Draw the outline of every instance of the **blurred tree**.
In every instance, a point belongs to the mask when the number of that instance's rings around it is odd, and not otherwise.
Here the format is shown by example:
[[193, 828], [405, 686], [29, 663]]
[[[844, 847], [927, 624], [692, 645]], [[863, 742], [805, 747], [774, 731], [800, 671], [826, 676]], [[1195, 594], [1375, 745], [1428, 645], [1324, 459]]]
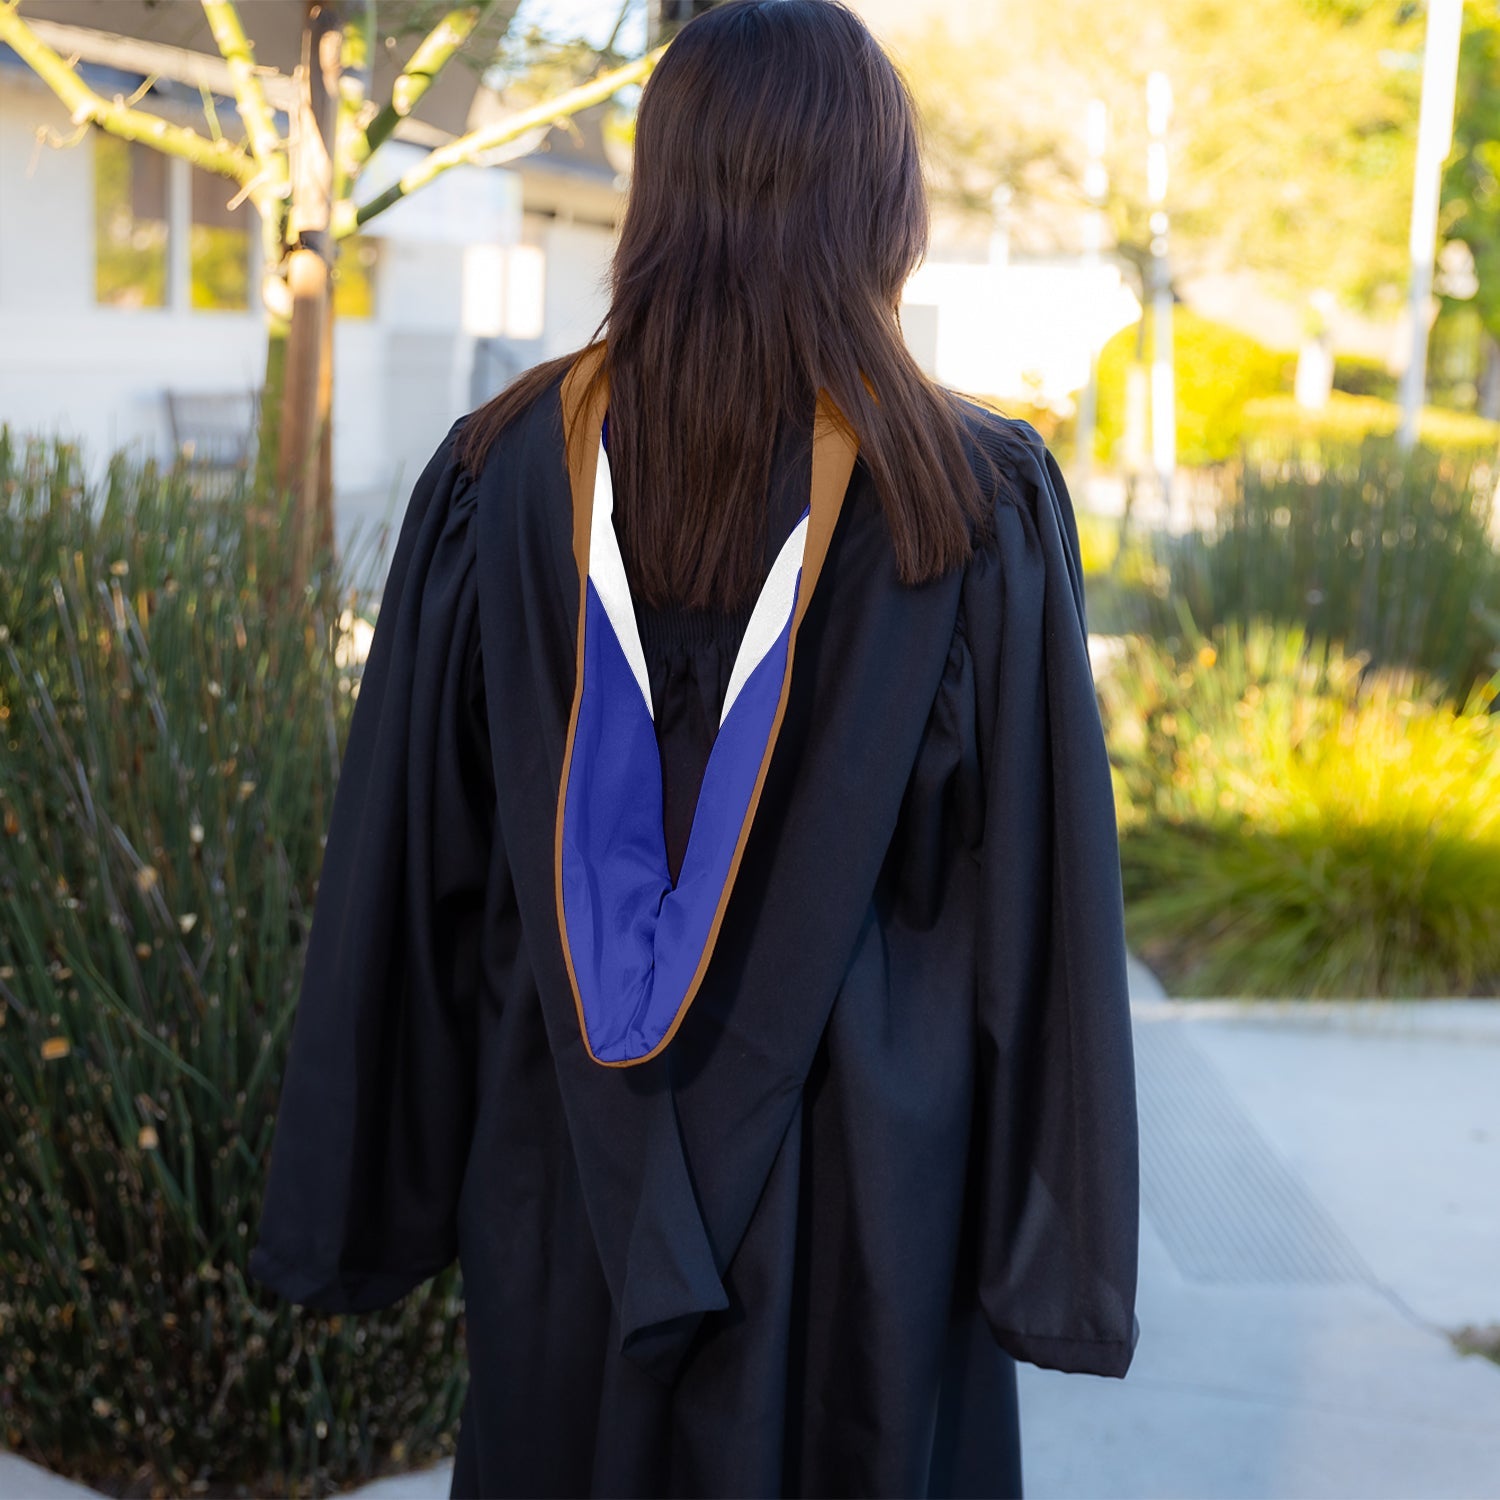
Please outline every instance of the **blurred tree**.
[[1102, 0], [1056, 0], [1045, 8], [998, 0], [994, 22], [983, 32], [961, 30], [940, 19], [925, 31], [900, 33], [892, 42], [922, 107], [935, 202], [962, 217], [987, 217], [996, 185], [1012, 188], [1012, 239], [1023, 244], [1028, 216], [1046, 229], [1083, 208], [1084, 122], [1087, 99], [1103, 97], [1109, 109], [1109, 219], [1121, 253], [1140, 268], [1149, 253], [1144, 79], [1156, 68], [1170, 77], [1176, 101], [1168, 138], [1174, 270], [1257, 268], [1278, 291], [1295, 295], [1324, 286], [1369, 311], [1399, 304], [1406, 281], [1406, 243], [1420, 75], [1412, 51], [1421, 44], [1420, 7], [1391, 0], [1260, 0], [1248, 6], [1221, 0], [1157, 0], [1151, 7], [1121, 7]]
[[1470, 298], [1478, 322], [1482, 364], [1478, 387], [1480, 413], [1492, 419], [1500, 419], [1500, 5], [1494, 0], [1468, 0], [1461, 46], [1453, 147], [1444, 176], [1439, 225], [1449, 244], [1465, 246], [1473, 266], [1465, 287], [1448, 286], [1449, 295]]

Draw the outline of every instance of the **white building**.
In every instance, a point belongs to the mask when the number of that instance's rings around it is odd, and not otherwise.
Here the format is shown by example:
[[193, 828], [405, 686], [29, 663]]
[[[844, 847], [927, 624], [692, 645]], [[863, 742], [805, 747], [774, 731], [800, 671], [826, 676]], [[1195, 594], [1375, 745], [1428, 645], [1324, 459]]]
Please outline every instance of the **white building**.
[[[173, 449], [166, 393], [247, 397], [264, 379], [267, 334], [259, 294], [259, 237], [250, 207], [227, 208], [235, 185], [178, 160], [71, 123], [61, 102], [9, 50], [0, 46], [0, 420], [18, 430], [78, 439], [92, 463], [119, 449], [166, 459]], [[605, 278], [625, 185], [604, 153], [597, 114], [579, 119], [582, 146], [558, 129], [525, 158], [505, 166], [454, 168], [411, 200], [380, 215], [341, 251], [335, 336], [335, 487], [341, 529], [397, 503], [454, 417], [488, 396], [516, 370], [580, 343], [605, 312]], [[447, 133], [415, 123], [373, 157], [361, 201]], [[140, 107], [204, 128], [198, 90], [165, 78]], [[79, 71], [99, 93], [129, 95], [142, 85], [142, 75], [83, 60]], [[232, 99], [214, 101], [225, 134], [238, 129]]]

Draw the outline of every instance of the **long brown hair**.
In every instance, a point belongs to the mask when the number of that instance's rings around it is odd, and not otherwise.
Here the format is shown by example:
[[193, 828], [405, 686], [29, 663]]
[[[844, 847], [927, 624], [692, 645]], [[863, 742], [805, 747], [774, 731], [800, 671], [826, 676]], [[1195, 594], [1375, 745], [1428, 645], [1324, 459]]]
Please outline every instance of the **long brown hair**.
[[[964, 562], [989, 510], [968, 452], [989, 450], [966, 442], [959, 396], [922, 373], [901, 336], [898, 308], [903, 282], [927, 251], [929, 226], [916, 111], [906, 83], [860, 19], [839, 0], [727, 0], [686, 23], [656, 65], [639, 102], [631, 186], [610, 277], [611, 303], [586, 349], [604, 339], [609, 396], [609, 455], [620, 544], [637, 597], [645, 603], [740, 608], [760, 586], [767, 491], [777, 422], [784, 416], [809, 430], [817, 389], [825, 388], [854, 434], [882, 505], [902, 581], [922, 582]], [[458, 459], [477, 474], [496, 435], [584, 352], [576, 351], [526, 371], [470, 418], [459, 437]]]

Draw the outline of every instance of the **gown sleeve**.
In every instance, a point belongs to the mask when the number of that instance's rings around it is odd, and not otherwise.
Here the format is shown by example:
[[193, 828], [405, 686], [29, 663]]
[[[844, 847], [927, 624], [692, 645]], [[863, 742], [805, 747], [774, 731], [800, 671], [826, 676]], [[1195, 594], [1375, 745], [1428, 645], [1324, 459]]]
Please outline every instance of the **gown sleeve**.
[[475, 1100], [475, 1017], [484, 893], [494, 825], [494, 789], [488, 754], [477, 619], [473, 483], [449, 459], [459, 419], [415, 483], [394, 551], [355, 702], [333, 804], [281, 1090], [257, 1241], [249, 1260], [250, 1277], [289, 1300], [328, 1312], [356, 1312], [391, 1304], [456, 1258], [456, 1209], [471, 1133]]
[[996, 500], [996, 536], [973, 554], [964, 583], [962, 620], [974, 666], [975, 715], [984, 797], [976, 987], [980, 1054], [977, 1129], [980, 1299], [995, 1338], [1013, 1357], [1045, 1368], [1123, 1377], [1137, 1343], [1138, 1137], [1120, 866], [1111, 776], [1089, 661], [1078, 537], [1071, 501], [1056, 461], [1032, 426], [1012, 420], [1002, 460], [1016, 479], [1014, 494]]

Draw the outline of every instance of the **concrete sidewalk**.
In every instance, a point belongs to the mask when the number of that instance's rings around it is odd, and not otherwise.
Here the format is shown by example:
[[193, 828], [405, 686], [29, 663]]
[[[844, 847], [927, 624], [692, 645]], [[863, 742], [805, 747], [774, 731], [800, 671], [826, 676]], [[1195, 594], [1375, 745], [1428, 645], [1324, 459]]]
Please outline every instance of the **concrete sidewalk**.
[[[1500, 1365], [1453, 1351], [1450, 1329], [1500, 1322], [1500, 1002], [1176, 1002], [1139, 967], [1131, 975], [1142, 1137], [1141, 1344], [1124, 1381], [1020, 1368], [1025, 1487], [1029, 1500], [1118, 1497], [1418, 1500], [1500, 1497]], [[91, 1494], [0, 1454], [0, 1500], [66, 1500]], [[365, 1487], [366, 1500], [446, 1500], [450, 1471], [447, 1466]]]
[[1133, 1004], [1142, 1134], [1141, 1342], [1123, 1382], [1020, 1368], [1025, 1486], [1029, 1497], [1382, 1497], [1500, 1497], [1500, 1365], [1456, 1353], [1447, 1334], [1460, 1326], [1500, 1323], [1500, 1002], [1172, 1002], [1140, 970]]

